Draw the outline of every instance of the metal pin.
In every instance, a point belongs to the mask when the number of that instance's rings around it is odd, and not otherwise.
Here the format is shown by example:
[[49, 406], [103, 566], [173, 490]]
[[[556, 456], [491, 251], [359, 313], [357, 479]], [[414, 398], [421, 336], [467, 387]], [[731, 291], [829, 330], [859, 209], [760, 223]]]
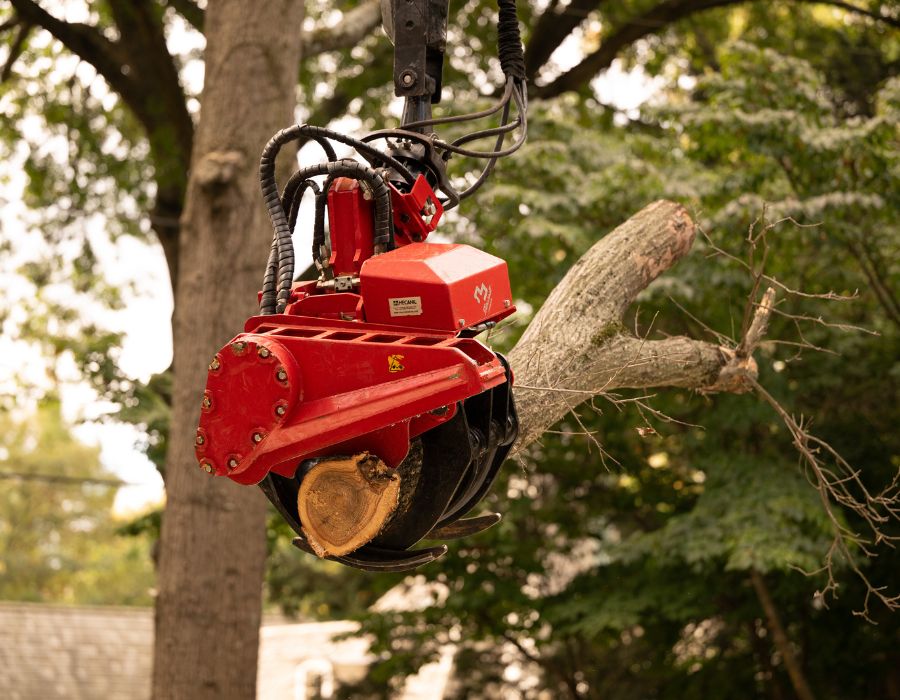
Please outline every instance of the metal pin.
[[509, 308], [511, 305], [511, 301], [509, 300], [504, 300], [504, 302], [503, 303], [505, 308]]
[[228, 465], [230, 469], [232, 469], [236, 468], [238, 464], [238, 460], [234, 458], [230, 458], [228, 462]]
[[246, 349], [246, 343], [242, 341], [239, 341], [231, 344], [231, 349], [233, 353], [237, 355], [243, 353]]
[[206, 473], [210, 474], [213, 472], [213, 468], [211, 464], [209, 463], [203, 463], [202, 467]]
[[465, 319], [460, 318], [458, 321], [458, 324], [460, 328], [466, 327], [465, 326]]
[[198, 434], [195, 441], [197, 445], [203, 445], [205, 442], [203, 435]]
[[260, 432], [255, 432], [252, 437], [253, 442], [258, 444], [259, 443], [263, 440], [263, 436]]
[[286, 412], [286, 407], [283, 405], [280, 405], [276, 406], [275, 411], [278, 416], [284, 416]]
[[208, 396], [204, 396], [202, 402], [202, 408], [206, 410], [210, 409], [212, 405], [210, 398]]
[[209, 370], [211, 371], [215, 371], [219, 369], [221, 365], [220, 361], [219, 361], [218, 357], [216, 357], [210, 362], [209, 366]]
[[263, 346], [259, 346], [258, 353], [259, 357], [264, 359], [270, 357], [271, 353], [269, 349]]
[[283, 382], [287, 381], [287, 373], [285, 369], [283, 368], [278, 368], [276, 376], [279, 381]]

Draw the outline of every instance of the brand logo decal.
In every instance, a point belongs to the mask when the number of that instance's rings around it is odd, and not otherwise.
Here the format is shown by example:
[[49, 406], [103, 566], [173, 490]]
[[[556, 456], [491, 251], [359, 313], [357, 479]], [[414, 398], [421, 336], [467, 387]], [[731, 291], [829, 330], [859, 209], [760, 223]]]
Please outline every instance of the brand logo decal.
[[402, 372], [405, 368], [401, 361], [405, 357], [402, 355], [394, 354], [388, 356], [388, 369], [390, 373]]
[[474, 298], [477, 303], [482, 305], [482, 309], [484, 313], [487, 313], [491, 303], [492, 297], [492, 288], [484, 283], [482, 283], [474, 289]]

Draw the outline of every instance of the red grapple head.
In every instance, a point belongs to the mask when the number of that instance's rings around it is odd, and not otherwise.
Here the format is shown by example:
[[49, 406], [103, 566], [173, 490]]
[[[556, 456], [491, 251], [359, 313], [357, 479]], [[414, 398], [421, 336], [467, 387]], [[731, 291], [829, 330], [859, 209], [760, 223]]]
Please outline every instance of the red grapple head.
[[295, 359], [277, 342], [263, 342], [260, 338], [249, 339], [245, 336], [222, 349], [209, 364], [207, 387], [202, 400], [201, 417], [196, 439], [196, 456], [205, 472], [226, 475], [239, 470], [243, 462], [249, 461], [253, 452], [264, 444], [272, 430], [284, 422], [290, 410], [296, 403], [300, 389], [300, 374]]

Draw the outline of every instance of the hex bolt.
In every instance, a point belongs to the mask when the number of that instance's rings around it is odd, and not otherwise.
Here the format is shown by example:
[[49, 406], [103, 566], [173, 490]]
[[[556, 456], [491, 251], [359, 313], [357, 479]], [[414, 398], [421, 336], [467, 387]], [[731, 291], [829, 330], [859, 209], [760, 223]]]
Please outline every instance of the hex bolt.
[[460, 318], [459, 320], [458, 318], [458, 325], [460, 328], [464, 328], [465, 326], [465, 319]]
[[276, 406], [275, 411], [276, 415], [280, 416], [280, 417], [285, 415], [286, 413], [286, 407], [283, 405], [280, 405]]
[[279, 382], [286, 382], [288, 377], [286, 370], [281, 366], [277, 371], [276, 376]]
[[212, 403], [209, 397], [205, 395], [202, 400], [202, 407], [204, 410], [208, 410], [212, 408]]
[[414, 71], [408, 69], [403, 71], [400, 75], [400, 81], [402, 85], [406, 87], [410, 87], [414, 85], [416, 81], [416, 76]]
[[198, 434], [195, 441], [198, 446], [200, 446], [204, 445], [205, 441], [205, 440], [202, 434]]
[[504, 300], [504, 302], [503, 303], [505, 308], [509, 308], [511, 305], [511, 301], [509, 300]]
[[231, 348], [232, 352], [236, 355], [243, 353], [246, 349], [246, 343], [242, 341], [238, 341], [231, 344]]
[[263, 435], [259, 432], [254, 432], [252, 436], [252, 438], [253, 442], [258, 444], [259, 443], [263, 440]]
[[263, 359], [270, 357], [271, 351], [267, 348], [261, 345], [258, 349], [258, 356]]
[[211, 464], [207, 462], [202, 465], [203, 470], [207, 473], [210, 474], [213, 472], [213, 468]]
[[228, 464], [228, 468], [232, 469], [236, 468], [238, 464], [238, 460], [233, 457], [229, 459]]
[[221, 365], [220, 361], [218, 357], [216, 357], [210, 362], [209, 366], [209, 370], [211, 371], [215, 371], [219, 369]]

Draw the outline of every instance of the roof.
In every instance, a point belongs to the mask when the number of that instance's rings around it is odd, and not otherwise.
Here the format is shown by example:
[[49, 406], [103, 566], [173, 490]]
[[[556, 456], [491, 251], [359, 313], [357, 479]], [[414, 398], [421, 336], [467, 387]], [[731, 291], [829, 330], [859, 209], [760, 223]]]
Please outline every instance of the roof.
[[[153, 642], [153, 612], [151, 608], [95, 606], [68, 606], [27, 603], [0, 602], [0, 687], [6, 700], [94, 700], [142, 700], [150, 698]], [[367, 639], [359, 637], [334, 642], [334, 635], [356, 631], [358, 624], [348, 621], [292, 623], [281, 617], [265, 616], [261, 632], [257, 696], [262, 700], [305, 697], [301, 688], [358, 681], [372, 661]], [[448, 650], [439, 663], [431, 664], [411, 680], [402, 696], [406, 700], [440, 698], [452, 668], [452, 652]]]

